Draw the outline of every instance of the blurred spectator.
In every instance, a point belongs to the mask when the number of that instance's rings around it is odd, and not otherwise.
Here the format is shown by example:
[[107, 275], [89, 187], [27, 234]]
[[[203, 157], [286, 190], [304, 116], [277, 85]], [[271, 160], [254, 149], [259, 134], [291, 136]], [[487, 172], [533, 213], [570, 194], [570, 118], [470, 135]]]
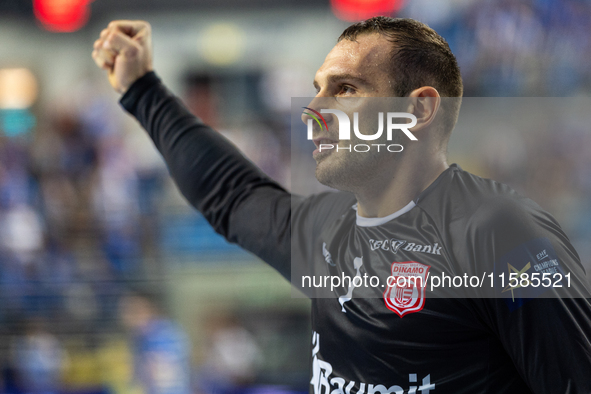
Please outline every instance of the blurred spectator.
[[128, 153], [120, 137], [110, 137], [102, 140], [99, 156], [99, 163], [92, 186], [92, 205], [94, 216], [93, 222], [100, 227], [102, 248], [114, 271], [119, 277], [132, 274], [137, 274], [137, 260], [140, 254], [138, 192], [137, 178]]
[[207, 327], [208, 329], [209, 345], [206, 351], [206, 361], [201, 370], [198, 384], [201, 390], [207, 394], [239, 394], [250, 392], [250, 387], [256, 383], [256, 376], [262, 360], [261, 350], [254, 337], [239, 321], [233, 314], [216, 313], [209, 320]]
[[159, 300], [153, 294], [145, 292], [127, 295], [122, 298], [120, 306], [120, 314], [123, 325], [130, 330], [132, 337], [134, 361], [134, 381], [144, 390], [144, 394], [190, 394], [190, 344], [186, 335], [180, 326], [164, 316], [162, 308], [158, 306]]
[[60, 386], [60, 376], [62, 367], [64, 360], [64, 352], [59, 340], [44, 328], [45, 322], [40, 319], [28, 321], [25, 335], [15, 338], [12, 344], [12, 359], [18, 378], [20, 389], [23, 393], [38, 394], [49, 394], [58, 393]]

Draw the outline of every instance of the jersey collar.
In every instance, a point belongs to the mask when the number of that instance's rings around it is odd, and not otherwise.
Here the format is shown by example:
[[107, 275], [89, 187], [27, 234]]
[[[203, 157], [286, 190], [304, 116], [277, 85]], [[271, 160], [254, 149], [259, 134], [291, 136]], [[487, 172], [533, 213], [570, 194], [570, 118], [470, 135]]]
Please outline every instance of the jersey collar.
[[[422, 192], [416, 198], [401, 209], [387, 216], [378, 218], [369, 218], [360, 216], [356, 211], [356, 225], [362, 227], [367, 227], [380, 226], [400, 216], [414, 208], [420, 200], [430, 192], [444, 178], [444, 174], [457, 170], [462, 170], [456, 163], [449, 165], [449, 168], [442, 172], [437, 179]], [[352, 208], [357, 211], [357, 203]]]
[[[378, 226], [386, 223], [396, 218], [409, 211], [416, 206], [416, 202], [412, 201], [401, 209], [387, 216], [378, 218], [369, 218], [360, 216], [356, 211], [356, 222], [357, 226], [364, 227], [369, 227]], [[357, 203], [352, 207], [357, 211]]]

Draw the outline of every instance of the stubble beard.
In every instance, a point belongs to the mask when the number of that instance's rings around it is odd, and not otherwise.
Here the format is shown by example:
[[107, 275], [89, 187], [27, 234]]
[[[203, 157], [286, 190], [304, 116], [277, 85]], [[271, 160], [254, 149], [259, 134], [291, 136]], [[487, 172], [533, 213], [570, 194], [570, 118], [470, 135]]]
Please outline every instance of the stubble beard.
[[[332, 152], [317, 163], [315, 174], [318, 181], [322, 184], [335, 189], [354, 193], [376, 187], [380, 180], [384, 178], [384, 172], [389, 170], [395, 163], [401, 153], [388, 152], [383, 145], [379, 152], [370, 150], [369, 152], [347, 152], [349, 151]], [[395, 138], [395, 141], [389, 141], [390, 145], [400, 143], [400, 139]], [[353, 140], [350, 146], [354, 145]], [[356, 143], [363, 143], [361, 140]]]
[[[400, 158], [403, 152], [389, 152], [385, 147], [392, 144], [404, 145], [405, 139], [401, 132], [395, 132], [389, 142], [386, 138], [387, 133], [385, 129], [378, 140], [368, 141], [359, 139], [355, 137], [350, 140], [337, 143], [340, 151], [336, 152], [336, 146], [326, 157], [319, 157], [315, 173], [317, 180], [322, 184], [335, 189], [355, 193], [370, 189], [381, 188], [385, 186], [383, 182], [388, 179], [392, 168]], [[381, 108], [382, 101], [375, 104], [379, 107], [364, 110], [366, 116], [359, 120], [359, 125], [364, 125], [363, 131], [374, 132], [378, 128], [376, 119], [372, 113], [392, 111], [392, 102], [387, 101], [388, 108]], [[366, 144], [372, 146], [369, 152], [355, 152], [353, 147], [358, 144]], [[396, 100], [394, 110], [400, 112], [406, 107]], [[383, 144], [379, 151], [371, 144]], [[351, 152], [342, 148], [351, 145]]]

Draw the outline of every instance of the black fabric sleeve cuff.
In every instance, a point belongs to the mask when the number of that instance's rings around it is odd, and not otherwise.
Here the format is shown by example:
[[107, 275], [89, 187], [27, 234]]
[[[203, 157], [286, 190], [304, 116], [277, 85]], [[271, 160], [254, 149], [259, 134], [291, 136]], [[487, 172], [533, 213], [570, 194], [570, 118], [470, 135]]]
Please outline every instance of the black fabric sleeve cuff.
[[133, 115], [135, 115], [136, 109], [140, 99], [145, 92], [153, 86], [160, 83], [161, 81], [154, 71], [150, 71], [135, 81], [123, 95], [119, 101], [122, 107], [128, 112]]

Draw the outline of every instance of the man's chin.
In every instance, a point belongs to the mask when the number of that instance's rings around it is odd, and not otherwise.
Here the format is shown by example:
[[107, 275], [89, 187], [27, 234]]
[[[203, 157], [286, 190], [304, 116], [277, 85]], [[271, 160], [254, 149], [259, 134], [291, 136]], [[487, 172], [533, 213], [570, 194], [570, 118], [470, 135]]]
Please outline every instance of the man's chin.
[[344, 178], [344, 174], [342, 174], [342, 169], [338, 168], [332, 163], [328, 160], [320, 160], [317, 164], [315, 174], [317, 180], [322, 184], [329, 187], [339, 190], [344, 190], [347, 188], [343, 184]]
[[332, 183], [330, 181], [332, 177], [330, 175], [330, 168], [326, 168], [326, 163], [324, 163], [324, 160], [317, 160], [317, 163], [315, 172], [315, 176], [318, 181], [322, 184], [326, 186], [333, 187], [328, 183]]

